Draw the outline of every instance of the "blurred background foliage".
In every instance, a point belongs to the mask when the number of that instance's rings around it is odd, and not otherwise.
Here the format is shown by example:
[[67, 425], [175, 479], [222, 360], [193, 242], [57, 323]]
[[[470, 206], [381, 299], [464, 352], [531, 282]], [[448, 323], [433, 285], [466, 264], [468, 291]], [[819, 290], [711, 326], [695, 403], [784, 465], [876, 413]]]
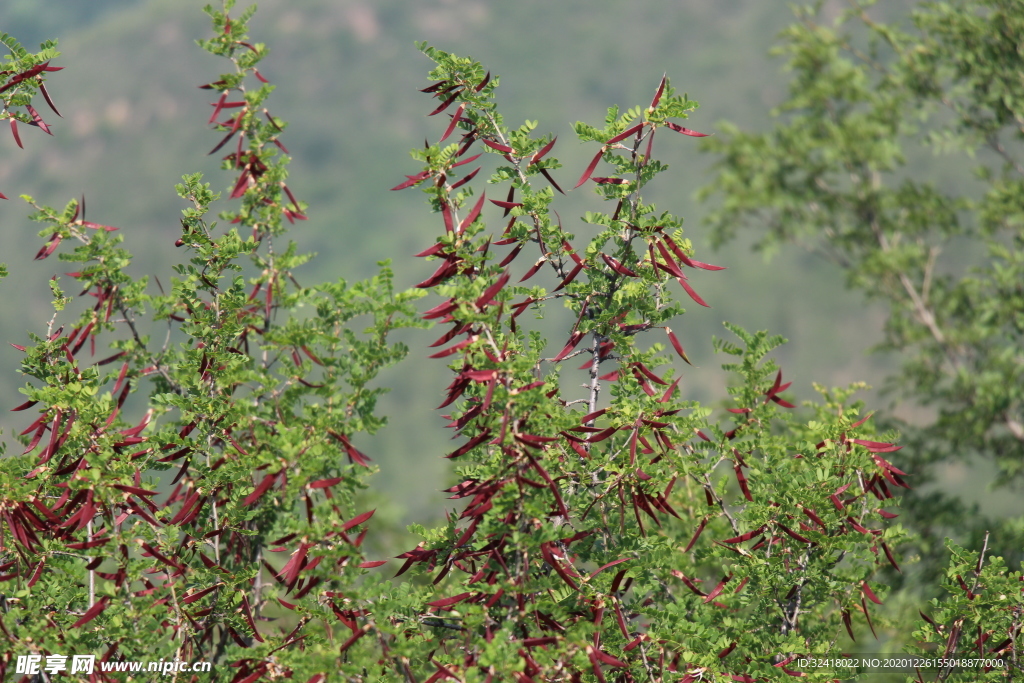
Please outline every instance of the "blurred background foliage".
[[[789, 77], [768, 51], [794, 16], [781, 0], [630, 0], [527, 0], [493, 3], [482, 0], [264, 0], [251, 24], [252, 36], [271, 47], [264, 74], [275, 84], [274, 113], [291, 124], [283, 139], [294, 157], [290, 186], [311, 209], [291, 235], [303, 250], [320, 254], [306, 269], [303, 284], [370, 276], [379, 260], [393, 258], [399, 288], [411, 286], [428, 275], [432, 265], [410, 255], [431, 245], [433, 230], [417, 192], [390, 193], [389, 189], [418, 167], [407, 154], [437, 127], [424, 118], [434, 104], [419, 92], [429, 63], [413, 46], [415, 39], [474, 57], [503, 79], [498, 94], [510, 126], [530, 117], [565, 141], [555, 151], [566, 167], [553, 175], [563, 187], [572, 187], [589, 156], [570, 136], [572, 121], [600, 119], [609, 103], [626, 107], [646, 103], [664, 71], [676, 88], [702, 104], [687, 125], [714, 134], [723, 119], [754, 132], [771, 128], [770, 110], [786, 100]], [[50, 78], [48, 87], [65, 118], [51, 121], [55, 137], [24, 131], [25, 152], [0, 134], [0, 189], [11, 198], [26, 192], [54, 206], [85, 193], [90, 219], [121, 228], [135, 268], [169, 282], [181, 206], [173, 187], [183, 173], [203, 170], [217, 187], [217, 157], [204, 154], [220, 139], [205, 127], [212, 97], [196, 86], [213, 78], [219, 67], [192, 42], [206, 31], [200, 4], [178, 0], [9, 0], [0, 27], [30, 47], [56, 36], [66, 70]], [[881, 340], [886, 309], [845, 288], [842, 269], [808, 252], [785, 248], [769, 263], [751, 249], [752, 238], [744, 236], [713, 254], [702, 219], [715, 205], [695, 201], [695, 191], [709, 181], [714, 155], [700, 154], [697, 142], [684, 138], [662, 148], [671, 180], [652, 187], [651, 197], [662, 207], [687, 218], [685, 231], [700, 255], [729, 270], [703, 274], [693, 285], [713, 308], [692, 307], [675, 327], [695, 366], [684, 375], [684, 398], [713, 401], [724, 398], [725, 378], [710, 344], [726, 319], [748, 329], [768, 329], [791, 340], [776, 355], [798, 398], [812, 398], [811, 382], [841, 386], [860, 379], [877, 388], [900, 367], [898, 356], [866, 353]], [[382, 407], [392, 424], [370, 442], [359, 444], [380, 465], [373, 492], [385, 516], [399, 522], [430, 522], [443, 514], [441, 489], [450, 485], [445, 425], [435, 409], [450, 378], [443, 361], [427, 361], [431, 332], [408, 332], [411, 358], [381, 380], [394, 388]], [[24, 343], [27, 331], [42, 331], [50, 315], [48, 278], [62, 271], [54, 261], [30, 261], [39, 244], [25, 204], [15, 198], [0, 205], [0, 248], [11, 272], [0, 301], [0, 334], [5, 342]], [[969, 459], [940, 463], [928, 488], [948, 492], [998, 518], [1022, 513], [1020, 491], [987, 489], [995, 470], [983, 462]], [[976, 184], [965, 153], [910, 158], [905, 172], [945, 189]], [[0, 406], [20, 404], [19, 353], [5, 343], [0, 351]], [[932, 410], [874, 392], [866, 392], [867, 406], [921, 425], [934, 418]], [[589, 190], [582, 188], [556, 204], [568, 230], [580, 233]], [[912, 2], [888, 0], [873, 12], [885, 21], [907, 15]], [[18, 423], [6, 409], [0, 412], [0, 425], [11, 450]], [[834, 18], [845, 4], [824, 2], [821, 17]]]

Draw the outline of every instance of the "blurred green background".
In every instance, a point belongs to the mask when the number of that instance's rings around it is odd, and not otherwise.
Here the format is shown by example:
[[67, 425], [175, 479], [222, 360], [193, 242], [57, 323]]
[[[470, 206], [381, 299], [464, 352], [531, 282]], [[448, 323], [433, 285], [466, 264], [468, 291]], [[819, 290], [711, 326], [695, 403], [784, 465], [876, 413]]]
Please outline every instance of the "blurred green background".
[[[510, 127], [530, 118], [560, 137], [554, 153], [566, 167], [553, 175], [564, 188], [572, 187], [594, 150], [573, 140], [573, 121], [600, 122], [608, 105], [647, 105], [664, 71], [676, 88], [702, 104], [687, 125], [711, 134], [723, 118], [754, 131], [770, 126], [769, 110], [785, 98], [788, 77], [767, 51], [793, 16], [782, 0], [579, 0], [495, 2], [480, 0], [274, 0], [262, 2], [251, 26], [252, 38], [271, 47], [260, 71], [278, 86], [269, 109], [292, 125], [282, 138], [294, 157], [290, 187], [310, 205], [309, 218], [290, 234], [303, 250], [320, 254], [299, 277], [301, 283], [368, 277], [381, 259], [392, 259], [400, 288], [425, 278], [434, 265], [411, 256], [431, 244], [441, 222], [429, 213], [419, 191], [389, 192], [408, 173], [418, 171], [407, 150], [441, 134], [441, 122], [424, 116], [437, 104], [419, 92], [431, 63], [413, 47], [416, 39], [479, 60], [502, 79], [497, 97]], [[31, 261], [41, 242], [17, 194], [28, 194], [57, 207], [85, 193], [90, 220], [119, 227], [135, 257], [134, 275], [156, 274], [166, 286], [180, 253], [174, 247], [182, 205], [173, 188], [183, 173], [201, 170], [218, 190], [230, 181], [207, 152], [220, 138], [205, 125], [213, 97], [196, 86], [214, 79], [223, 67], [193, 43], [210, 31], [201, 3], [178, 0], [7, 0], [0, 28], [32, 48], [46, 38], [59, 38], [63, 71], [50, 76], [48, 87], [65, 118], [50, 117], [55, 137], [23, 128], [24, 152], [0, 132], [0, 189], [13, 200], [0, 203], [0, 252], [11, 273], [0, 298], [0, 336], [4, 342], [25, 343], [27, 331], [42, 332], [52, 314], [47, 279], [66, 270], [57, 260]], [[741, 244], [711, 254], [700, 223], [705, 207], [693, 200], [713, 161], [692, 138], [661, 139], [659, 154], [673, 168], [649, 195], [662, 208], [687, 218], [685, 229], [702, 259], [729, 267], [724, 272], [696, 274], [691, 282], [713, 308], [692, 307], [674, 326], [696, 367], [685, 367], [683, 388], [688, 398], [721, 401], [726, 378], [711, 350], [711, 337], [724, 334], [723, 319], [750, 329], [768, 329], [791, 340], [776, 356], [798, 399], [814, 398], [811, 382], [841, 386], [860, 379], [878, 387], [897, 361], [866, 352], [880, 340], [884, 312], [844, 289], [842, 272], [812, 255], [787, 250], [768, 264]], [[434, 409], [450, 379], [443, 361], [425, 359], [436, 332], [418, 331], [404, 335], [411, 357], [381, 379], [394, 389], [382, 406], [392, 425], [361, 445], [381, 467], [373, 487], [394, 520], [428, 522], [441, 516], [451, 473], [443, 421]], [[1011, 491], [986, 492], [991, 472], [970, 462], [945, 465], [938, 484], [996, 515], [1019, 513], [1022, 504]], [[0, 350], [0, 425], [10, 448], [24, 421], [6, 410], [21, 402], [18, 352], [5, 343]], [[967, 182], [966, 163], [952, 155], [913, 161], [910, 171], [944, 185]], [[597, 204], [588, 187], [555, 202], [569, 232], [584, 230], [577, 217]], [[876, 391], [867, 393], [869, 408], [889, 409], [910, 420], [926, 420], [928, 413], [911, 405], [893, 406]], [[886, 0], [884, 12], [903, 13], [910, 4], [904, 0]], [[827, 2], [824, 16], [839, 12], [839, 2]]]

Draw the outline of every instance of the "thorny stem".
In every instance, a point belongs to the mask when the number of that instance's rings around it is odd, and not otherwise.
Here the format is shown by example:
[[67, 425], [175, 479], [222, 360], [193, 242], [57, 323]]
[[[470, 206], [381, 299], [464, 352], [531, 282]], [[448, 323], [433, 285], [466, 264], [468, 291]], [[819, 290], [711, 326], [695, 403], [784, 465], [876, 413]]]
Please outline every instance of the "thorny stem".
[[[541, 233], [541, 219], [535, 212], [530, 214], [537, 235], [537, 242], [542, 254], [552, 266], [556, 274], [562, 280], [568, 275], [565, 271], [563, 256], [559, 255], [557, 261], [549, 258], [551, 254], [547, 252]], [[492, 129], [498, 137], [503, 145], [510, 146], [507, 139], [489, 111], [483, 111]], [[521, 159], [512, 157], [512, 161], [522, 186], [530, 186], [530, 182], [521, 165]]]
[[[118, 301], [118, 308], [124, 317], [126, 323], [129, 327], [134, 340], [140, 349], [147, 349], [137, 329], [133, 318], [129, 310], [125, 305], [123, 301]], [[165, 380], [173, 392], [179, 395], [184, 395], [184, 391], [182, 387], [171, 378], [165, 366], [157, 358], [151, 358], [155, 368]]]
[[262, 605], [262, 593], [263, 583], [262, 579], [263, 573], [262, 561], [263, 557], [263, 547], [261, 543], [257, 548], [253, 564], [256, 568], [256, 574], [254, 578], [253, 595], [253, 616], [258, 619]]
[[[789, 602], [786, 609], [783, 610], [783, 623], [781, 629], [782, 635], [786, 635], [797, 628], [798, 620], [802, 605], [802, 590], [807, 582], [806, 575], [798, 581], [795, 595]], [[809, 562], [811, 550], [808, 549], [797, 565], [798, 570], [805, 573]]]
[[713, 499], [729, 522], [734, 532], [738, 535], [740, 534], [740, 528], [735, 519], [728, 510], [725, 503], [724, 498], [717, 493], [712, 485], [708, 474], [703, 474], [703, 480], [699, 479], [694, 473], [690, 476], [707, 491], [711, 493]]
[[[588, 409], [588, 413], [594, 413], [597, 409], [598, 401], [600, 393], [600, 379], [599, 381], [601, 346], [608, 339], [596, 332], [593, 335], [594, 342], [589, 373], [590, 382], [588, 386], [589, 390]], [[595, 418], [588, 421], [586, 426], [593, 427], [595, 423]], [[588, 443], [586, 448], [589, 453], [591, 444]]]
[[1009, 646], [1011, 654], [1011, 671], [1020, 671], [1020, 663], [1018, 659], [1018, 639], [1022, 632], [1022, 624], [1021, 620], [1022, 610], [1020, 606], [1014, 608], [1015, 621], [1011, 624], [1010, 635], [1011, 642]]
[[983, 565], [989, 539], [990, 532], [986, 531], [981, 552], [975, 570], [975, 578], [971, 592], [976, 592], [980, 581], [981, 572]]
[[[95, 569], [89, 569], [89, 595], [88, 604], [89, 608], [92, 608], [95, 602]], [[87, 523], [87, 536], [91, 541], [93, 538], [93, 523], [91, 519]], [[87, 564], [90, 564], [94, 558], [89, 555]]]
[[645, 644], [641, 643], [639, 647], [641, 653], [641, 657], [646, 671], [648, 676], [648, 680], [654, 683], [655, 679], [654, 674], [645, 649]]
[[[214, 527], [214, 531], [219, 531], [220, 529], [217, 508], [217, 501], [215, 496], [211, 495], [211, 505]], [[220, 534], [218, 534], [213, 537], [213, 547], [216, 563], [220, 564], [221, 560], [220, 555]], [[207, 465], [209, 468], [210, 464], [209, 449], [207, 449]]]
[[[955, 656], [962, 633], [962, 626], [964, 621], [964, 617], [959, 617], [954, 622], [953, 630], [950, 641], [943, 656], [946, 658], [951, 658]], [[989, 539], [990, 532], [986, 531], [981, 552], [974, 571], [975, 578], [970, 592], [976, 593], [980, 580], [983, 565]], [[945, 681], [953, 671], [953, 667], [942, 668], [935, 680], [941, 681]]]

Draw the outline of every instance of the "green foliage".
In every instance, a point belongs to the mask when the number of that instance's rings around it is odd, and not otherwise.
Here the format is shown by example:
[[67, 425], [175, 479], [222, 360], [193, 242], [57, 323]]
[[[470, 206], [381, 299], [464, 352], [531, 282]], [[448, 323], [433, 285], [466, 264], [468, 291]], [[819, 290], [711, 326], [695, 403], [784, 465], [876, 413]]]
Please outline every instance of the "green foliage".
[[[720, 244], [744, 225], [759, 229], [759, 247], [769, 250], [794, 239], [824, 252], [847, 269], [850, 285], [889, 304], [885, 349], [905, 351], [906, 363], [897, 383], [905, 395], [922, 404], [936, 406], [940, 414], [930, 445], [938, 458], [973, 450], [992, 457], [1000, 468], [1000, 484], [1021, 476], [1024, 397], [1019, 350], [1022, 339], [1021, 256], [1024, 222], [1019, 122], [1022, 100], [1019, 50], [1015, 37], [1024, 27], [1017, 3], [998, 0], [965, 0], [952, 4], [924, 3], [914, 14], [915, 34], [871, 21], [866, 8], [856, 4], [831, 27], [820, 25], [809, 12], [785, 33], [783, 51], [795, 73], [790, 98], [777, 112], [782, 121], [771, 134], [745, 134], [735, 130], [706, 144], [709, 150], [723, 155], [715, 182], [704, 194], [721, 193], [725, 200], [711, 220]], [[921, 146], [939, 153], [961, 148], [976, 158], [976, 174], [986, 184], [981, 194], [959, 187], [953, 192], [905, 175], [906, 159]], [[986, 244], [987, 256], [963, 251], [970, 241]]]
[[[918, 485], [928, 482], [936, 463], [977, 455], [992, 460], [998, 472], [992, 486], [1021, 486], [1024, 460], [1024, 288], [1024, 168], [1020, 122], [1024, 114], [1020, 37], [1024, 22], [1019, 1], [959, 0], [949, 3], [921, 2], [904, 28], [876, 20], [871, 3], [855, 2], [831, 24], [821, 23], [813, 9], [801, 10], [777, 51], [788, 58], [793, 77], [788, 99], [775, 113], [779, 121], [771, 132], [753, 135], [731, 127], [705, 147], [720, 156], [714, 182], [703, 190], [704, 196], [720, 195], [721, 203], [709, 219], [719, 245], [729, 241], [742, 229], [755, 231], [758, 247], [770, 252], [792, 241], [823, 253], [845, 269], [849, 285], [888, 307], [883, 350], [901, 352], [902, 368], [888, 388], [910, 403], [933, 409], [938, 416], [931, 425], [900, 425], [907, 436], [910, 468]], [[917, 572], [927, 580], [908, 589], [931, 596], [946, 560], [942, 536], [952, 534], [976, 548], [982, 543], [1016, 567], [1023, 558], [1020, 520], [989, 521], [953, 499], [910, 493], [904, 496], [910, 524], [922, 531], [912, 550], [925, 560]], [[988, 614], [955, 601], [942, 610], [945, 632], [967, 619], [986, 637], [1019, 639], [1020, 618], [1007, 630], [1003, 610]], [[919, 177], [929, 155], [963, 153], [965, 167], [973, 167], [976, 184], [961, 176], [938, 182]], [[996, 584], [999, 567], [985, 569]]]
[[[663, 80], [649, 108], [609, 109], [603, 127], [576, 123], [577, 137], [601, 146], [576, 186], [592, 181], [597, 195], [615, 206], [608, 212], [587, 211], [583, 221], [594, 228], [575, 247], [552, 206], [560, 188], [546, 170], [557, 167], [550, 137], [532, 137], [532, 121], [515, 131], [504, 125], [494, 100], [495, 80], [476, 62], [420, 44], [437, 65], [426, 90], [441, 102], [434, 113], [455, 110], [439, 143], [412, 153], [425, 166], [394, 190], [420, 184], [446, 229], [425, 255], [440, 262], [435, 274], [418, 286], [438, 292], [444, 300], [424, 315], [452, 326], [435, 344], [438, 358], [452, 357], [454, 377], [442, 406], [452, 408], [450, 427], [467, 440], [447, 456], [462, 463], [452, 497], [470, 502], [442, 528], [413, 528], [423, 542], [401, 556], [414, 579], [385, 609], [403, 615], [384, 630], [394, 678], [449, 675], [466, 680], [704, 680], [733, 675], [736, 680], [786, 680], [790, 654], [834, 652], [855, 611], [870, 619], [868, 600], [880, 602], [886, 591], [872, 579], [905, 533], [887, 522], [892, 487], [904, 485], [898, 470], [878, 454], [898, 449], [874, 436], [846, 391], [827, 392], [809, 422], [793, 416], [777, 366], [766, 356], [783, 340], [729, 326], [741, 343], [718, 342], [719, 350], [735, 356], [732, 419], [709, 422], [710, 409], [677, 398], [680, 380], [662, 343], [640, 344], [645, 332], [660, 330], [685, 361], [686, 353], [667, 323], [684, 311], [673, 295], [676, 282], [698, 304], [705, 305], [682, 269], [719, 270], [695, 259], [677, 218], [643, 202], [641, 190], [667, 167], [652, 158], [656, 130], [702, 136], [673, 122], [697, 106]], [[488, 184], [509, 186], [493, 203], [506, 210], [501, 233], [487, 230], [484, 195], [469, 188], [477, 170], [458, 171], [475, 143], [504, 158]], [[544, 320], [564, 318], [563, 335], [552, 347], [523, 320], [528, 309]], [[513, 261], [528, 249], [540, 254], [521, 277]], [[569, 363], [582, 361], [587, 381], [577, 389]], [[833, 680], [832, 670], [806, 671], [808, 680]], [[457, 127], [464, 132], [459, 142], [441, 146]], [[560, 299], [564, 315], [543, 308]], [[596, 176], [600, 162], [610, 165], [609, 176]], [[493, 253], [498, 246], [512, 249], [504, 258]], [[511, 284], [534, 278], [546, 284]]]
[[1019, 586], [1024, 579], [1019, 571], [1009, 571], [1003, 557], [986, 557], [988, 537], [979, 553], [969, 552], [948, 540], [947, 545], [952, 557], [942, 585], [949, 597], [942, 601], [932, 600], [931, 619], [918, 622], [914, 636], [918, 642], [917, 653], [935, 653], [945, 659], [997, 659], [1005, 662], [986, 672], [983, 667], [970, 666], [959, 669], [950, 665], [939, 671], [951, 681], [975, 682], [1007, 680], [1007, 672], [1018, 672], [1021, 664], [1016, 643], [1020, 637], [1022, 618], [1024, 614], [1024, 594]]
[[[205, 660], [271, 675], [286, 669], [305, 680], [316, 672], [334, 670], [329, 628], [321, 624], [345, 605], [341, 590], [355, 591], [361, 579], [363, 528], [372, 513], [354, 507], [370, 464], [351, 441], [385, 424], [374, 408], [383, 389], [373, 383], [379, 371], [405, 356], [406, 347], [388, 341], [392, 331], [413, 325], [415, 292], [395, 292], [388, 264], [371, 280], [350, 284], [342, 280], [310, 287], [298, 284], [300, 268], [310, 257], [282, 240], [285, 222], [306, 217], [286, 183], [288, 157], [276, 153], [282, 124], [263, 112], [269, 85], [247, 87], [265, 50], [244, 42], [248, 10], [240, 19], [209, 9], [218, 36], [203, 45], [234, 62], [235, 70], [209, 86], [220, 94], [216, 124], [231, 144], [223, 167], [237, 176], [229, 191], [241, 207], [220, 212], [221, 226], [207, 217], [219, 197], [197, 173], [185, 176], [176, 190], [185, 203], [177, 246], [186, 252], [167, 290], [128, 275], [130, 259], [115, 228], [86, 221], [84, 201], [73, 200], [61, 211], [32, 202], [47, 241], [36, 258], [57, 254], [79, 270], [69, 274], [83, 290], [72, 299], [51, 279], [57, 313], [44, 337], [34, 336], [22, 363], [28, 401], [17, 410], [32, 410], [36, 418], [22, 438], [24, 453], [0, 461], [5, 655], [0, 666], [13, 672], [15, 656], [31, 654], [92, 654], [117, 660]], [[258, 621], [269, 615], [289, 626], [271, 635]], [[112, 355], [94, 361], [97, 342], [109, 344]], [[77, 306], [88, 293], [96, 305]], [[145, 393], [144, 407], [131, 396]]]
[[[313, 257], [283, 238], [307, 210], [287, 185], [287, 152], [278, 137], [286, 125], [264, 108], [272, 89], [256, 68], [268, 51], [246, 35], [254, 7], [230, 17], [233, 0], [208, 8], [215, 36], [198, 44], [235, 67], [204, 87], [217, 93], [213, 118], [235, 206], [209, 217], [220, 197], [198, 173], [182, 177], [181, 258], [166, 290], [158, 278], [133, 278], [118, 229], [86, 220], [84, 197], [57, 210], [28, 198], [45, 241], [35, 258], [73, 262], [82, 293], [68, 297], [55, 275], [50, 281], [55, 312], [44, 335], [32, 335], [21, 366], [33, 421], [21, 436], [24, 452], [0, 460], [0, 625], [5, 644], [0, 676], [26, 655], [91, 654], [110, 660], [205, 660], [239, 680], [653, 681], [835, 679], [831, 668], [796, 670], [797, 657], [838, 653], [890, 594], [884, 579], [907, 535], [890, 510], [905, 475], [894, 463], [896, 431], [877, 432], [852, 395], [864, 385], [828, 390], [798, 413], [771, 353], [785, 340], [725, 324], [737, 341], [715, 340], [733, 377], [725, 416], [681, 397], [674, 356], [690, 361], [669, 323], [684, 312], [675, 287], [704, 307], [686, 272], [722, 270], [696, 259], [679, 218], [645, 202], [641, 192], [668, 168], [653, 157], [654, 133], [704, 136], [677, 123], [698, 105], [662, 78], [649, 107], [610, 108], [602, 126], [576, 123], [577, 138], [600, 146], [578, 182], [615, 207], [584, 213], [585, 236], [569, 234], [556, 211], [555, 137], [536, 135], [537, 122], [507, 128], [494, 98], [499, 81], [474, 60], [420, 45], [436, 65], [427, 89], [451, 118], [437, 143], [411, 153], [423, 167], [394, 190], [420, 185], [445, 230], [422, 255], [439, 262], [437, 271], [410, 292], [396, 292], [388, 262], [369, 281], [299, 285], [300, 268]], [[441, 406], [461, 442], [447, 457], [458, 462], [459, 483], [447, 490], [460, 504], [440, 527], [411, 527], [422, 542], [402, 555], [401, 581], [384, 581], [363, 551], [374, 513], [359, 506], [370, 463], [354, 442], [379, 430], [377, 373], [405, 357], [406, 347], [388, 340], [394, 330], [421, 325], [413, 304], [426, 290], [443, 299], [421, 317], [449, 327], [433, 345], [455, 375]], [[1020, 634], [1019, 591], [999, 560], [978, 561], [971, 594], [936, 607], [939, 618], [981, 623], [979, 632]], [[502, 159], [486, 184], [502, 186], [498, 221], [467, 165], [487, 151]], [[552, 348], [526, 312], [560, 331]], [[954, 573], [964, 576], [972, 559], [954, 548]], [[5, 39], [16, 60], [39, 60]], [[93, 361], [97, 340], [112, 353]]]
[[[34, 95], [40, 92], [52, 111], [60, 115], [45, 86], [45, 73], [59, 71], [64, 67], [51, 66], [49, 62], [62, 54], [56, 50], [57, 41], [46, 41], [40, 45], [40, 51], [35, 54], [28, 52], [14, 37], [0, 31], [0, 41], [10, 53], [5, 55], [0, 65], [0, 76], [4, 76], [0, 91], [0, 100], [3, 104], [0, 119], [9, 121], [12, 136], [19, 147], [23, 147], [17, 122], [39, 127], [46, 133], [51, 134], [49, 128], [32, 104]], [[1, 192], [0, 198], [7, 199]], [[26, 111], [18, 111], [22, 107]]]

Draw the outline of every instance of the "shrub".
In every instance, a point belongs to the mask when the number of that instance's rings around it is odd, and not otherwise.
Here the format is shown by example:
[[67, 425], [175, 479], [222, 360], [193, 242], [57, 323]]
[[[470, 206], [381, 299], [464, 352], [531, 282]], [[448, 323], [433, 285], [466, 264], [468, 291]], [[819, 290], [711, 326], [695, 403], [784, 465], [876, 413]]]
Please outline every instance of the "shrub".
[[[687, 278], [720, 268], [697, 260], [676, 216], [644, 203], [641, 190], [667, 168], [653, 157], [653, 137], [703, 136], [679, 124], [696, 105], [662, 78], [649, 107], [611, 108], [602, 125], [576, 124], [577, 137], [600, 147], [575, 186], [590, 184], [612, 210], [587, 212], [583, 238], [567, 233], [555, 210], [555, 139], [505, 126], [494, 99], [498, 82], [479, 63], [422, 45], [433, 61], [434, 115], [450, 114], [438, 143], [413, 152], [423, 167], [394, 189], [421, 185], [445, 230], [421, 255], [440, 262], [436, 272], [412, 291], [395, 293], [386, 263], [371, 281], [301, 287], [296, 270], [307, 260], [286, 237], [285, 223], [305, 218], [305, 207], [288, 187], [281, 122], [263, 105], [272, 88], [256, 69], [267, 50], [245, 36], [254, 7], [232, 18], [227, 0], [202, 48], [231, 60], [235, 70], [202, 87], [218, 92], [213, 115], [237, 207], [206, 220], [217, 195], [193, 173], [177, 189], [186, 203], [178, 246], [188, 254], [166, 291], [125, 273], [130, 259], [113, 228], [85, 220], [84, 198], [58, 210], [33, 203], [46, 240], [38, 255], [78, 263], [71, 276], [95, 301], [72, 321], [58, 325], [72, 299], [52, 280], [57, 313], [47, 332], [24, 347], [27, 401], [16, 409], [33, 412], [22, 454], [3, 459], [1, 516], [3, 672], [26, 673], [27, 656], [95, 655], [94, 679], [112, 680], [103, 663], [210, 661], [221, 680], [559, 681], [835, 680], [833, 667], [807, 667], [799, 659], [835, 655], [888, 594], [875, 575], [883, 565], [899, 569], [892, 547], [906, 536], [890, 511], [905, 474], [891, 462], [895, 433], [876, 434], [851, 389], [829, 390], [799, 418], [770, 352], [784, 340], [726, 325], [739, 342], [717, 341], [736, 379], [726, 418], [711, 421], [711, 409], [681, 399], [673, 355], [689, 360], [669, 322], [684, 311], [675, 297], [676, 283], [696, 304], [706, 305]], [[420, 317], [446, 326], [433, 357], [450, 359], [454, 377], [441, 406], [461, 442], [451, 453], [461, 481], [447, 491], [465, 504], [438, 529], [413, 528], [423, 541], [400, 557], [402, 582], [388, 582], [362, 550], [374, 513], [355, 506], [370, 465], [352, 439], [378, 429], [376, 373], [406, 353], [387, 338], [394, 329], [419, 325], [413, 303], [424, 289], [442, 299]], [[557, 320], [544, 306], [559, 299], [568, 313], [552, 351], [526, 318]], [[501, 158], [488, 183], [509, 187], [490, 200], [472, 184], [481, 169], [469, 166], [486, 152]], [[142, 418], [128, 421], [130, 395], [149, 389]], [[22, 75], [53, 56], [45, 48], [16, 66]], [[487, 228], [490, 203], [502, 210], [500, 233]], [[93, 362], [97, 338], [113, 352]], [[538, 257], [522, 269], [516, 258], [535, 249]]]

